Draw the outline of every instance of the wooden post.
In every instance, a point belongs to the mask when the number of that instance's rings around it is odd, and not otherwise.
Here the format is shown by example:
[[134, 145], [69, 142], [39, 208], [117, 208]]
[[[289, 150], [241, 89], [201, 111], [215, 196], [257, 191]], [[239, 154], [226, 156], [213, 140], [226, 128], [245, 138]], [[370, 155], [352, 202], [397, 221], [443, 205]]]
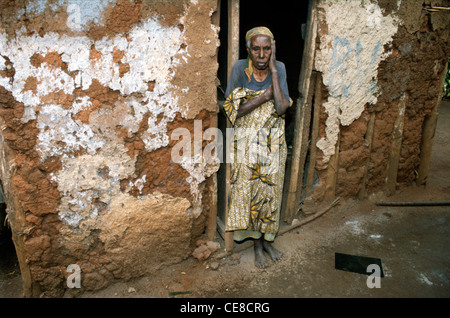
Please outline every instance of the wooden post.
[[311, 137], [309, 166], [308, 168], [306, 186], [306, 197], [310, 196], [312, 193], [314, 180], [315, 164], [317, 157], [317, 147], [316, 145], [319, 132], [319, 125], [320, 121], [319, 118], [320, 114], [320, 110], [322, 103], [322, 78], [321, 73], [317, 73], [316, 78], [315, 89], [313, 111], [312, 109], [313, 115], [312, 130]]
[[438, 111], [438, 102], [433, 108], [430, 114], [425, 117], [424, 122], [423, 128], [421, 145], [420, 162], [416, 183], [419, 185], [425, 185], [427, 178], [429, 170], [431, 156], [432, 150], [432, 144], [436, 128], [437, 123]]
[[297, 217], [296, 213], [297, 213], [299, 204], [299, 200], [302, 196], [303, 188], [304, 170], [307, 154], [310, 147], [309, 142], [310, 128], [312, 108], [312, 102], [314, 94], [316, 82], [316, 77], [318, 76], [316, 72], [311, 72], [309, 89], [308, 90], [306, 102], [302, 106], [301, 119], [299, 124], [301, 128], [300, 145], [300, 156], [296, 158], [297, 176], [297, 185], [295, 194], [294, 207], [289, 215], [285, 216], [286, 222], [291, 223], [293, 219]]
[[299, 81], [299, 88], [300, 96], [295, 115], [295, 121], [294, 136], [292, 158], [289, 171], [286, 172], [289, 179], [286, 199], [284, 215], [284, 221], [291, 222], [296, 212], [297, 212], [298, 200], [297, 194], [298, 186], [302, 181], [299, 174], [303, 175], [303, 171], [304, 167], [300, 165], [302, 149], [306, 146], [303, 143], [305, 134], [309, 136], [309, 131], [304, 131], [305, 117], [304, 107], [307, 101], [310, 90], [310, 80], [313, 68], [316, 45], [317, 23], [316, 0], [311, 0], [308, 17], [308, 29], [305, 40], [305, 45], [302, 60], [302, 66]]
[[[211, 176], [212, 180], [212, 184], [208, 190], [211, 194], [211, 198], [210, 209], [207, 222], [206, 231], [207, 236], [209, 241], [214, 241], [216, 237], [217, 227], [217, 213], [218, 209], [217, 190], [217, 173], [215, 173]], [[218, 128], [217, 120], [218, 122], [217, 114], [216, 113], [211, 119], [211, 127]], [[218, 140], [213, 141], [216, 143]]]
[[[284, 213], [284, 222], [291, 223], [296, 216], [297, 208], [299, 203], [298, 200], [301, 196], [303, 188], [302, 180], [303, 181], [304, 166], [308, 150], [308, 140], [309, 136], [312, 106], [312, 100], [316, 79], [316, 73], [311, 72], [311, 77], [307, 80], [311, 83], [308, 87], [307, 99], [304, 103], [298, 102], [297, 107], [301, 108], [299, 121], [296, 120], [296, 124], [298, 143], [299, 146], [293, 148], [299, 150], [292, 155], [291, 171], [291, 182], [288, 194], [291, 198], [287, 202], [286, 206], [290, 208]], [[293, 180], [296, 180], [295, 185], [293, 184]]]
[[[418, 169], [418, 173], [416, 183], [419, 185], [425, 185], [428, 175], [431, 157], [433, 140], [436, 128], [438, 115], [438, 108], [441, 101], [441, 97], [437, 97], [437, 101], [430, 114], [425, 117], [422, 134], [421, 148], [420, 157], [420, 164]], [[440, 82], [442, 88], [444, 83], [448, 66], [448, 60], [447, 60]]]
[[370, 156], [372, 149], [374, 135], [375, 117], [375, 112], [371, 112], [370, 116], [365, 137], [364, 144], [368, 147], [369, 153], [369, 157], [367, 158], [364, 170], [364, 174], [362, 182], [362, 186], [360, 191], [358, 194], [358, 198], [361, 200], [366, 198], [367, 196], [368, 171], [369, 169], [370, 160]]
[[[239, 0], [228, 0], [228, 41], [227, 64], [227, 78], [229, 78], [234, 64], [239, 58]], [[226, 162], [226, 169], [225, 178], [226, 182], [225, 197], [226, 202], [225, 207], [225, 223], [228, 216], [228, 199], [230, 188], [229, 177], [230, 179], [230, 164]], [[230, 252], [234, 247], [234, 232], [229, 231], [224, 233], [225, 249]], [[227, 127], [230, 128], [230, 124], [227, 120]], [[227, 148], [226, 151], [230, 151]]]
[[228, 41], [227, 64], [227, 78], [229, 78], [234, 64], [239, 58], [239, 24], [240, 26], [239, 19], [239, 0], [228, 0]]
[[404, 116], [408, 97], [405, 92], [400, 99], [398, 106], [398, 115], [395, 121], [392, 136], [391, 149], [389, 157], [387, 166], [386, 181], [386, 189], [388, 195], [392, 195], [395, 193], [397, 182], [398, 168], [401, 148], [403, 137]]
[[[209, 190], [211, 194], [211, 203], [206, 228], [206, 233], [209, 241], [213, 241], [215, 240], [217, 229], [217, 213], [218, 209], [217, 190], [217, 173], [215, 173], [211, 176], [213, 183]], [[216, 13], [213, 18], [212, 23], [219, 27], [220, 25], [220, 1], [222, 0], [217, 0], [217, 4]], [[218, 117], [217, 113], [212, 115], [211, 122], [211, 127], [218, 128]], [[218, 47], [216, 50], [216, 56], [218, 56]], [[217, 139], [213, 142], [217, 143]]]

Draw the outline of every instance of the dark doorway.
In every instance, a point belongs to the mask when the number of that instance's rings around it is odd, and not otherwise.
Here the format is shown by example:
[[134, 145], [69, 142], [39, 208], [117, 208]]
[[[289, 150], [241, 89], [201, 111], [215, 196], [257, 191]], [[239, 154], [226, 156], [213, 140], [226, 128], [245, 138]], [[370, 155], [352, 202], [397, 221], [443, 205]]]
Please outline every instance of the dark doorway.
[[[277, 60], [281, 61], [286, 65], [288, 85], [290, 96], [294, 102], [299, 98], [298, 85], [304, 42], [302, 31], [305, 27], [309, 8], [309, 1], [291, 1], [284, 3], [275, 3], [269, 7], [254, 0], [240, 1], [240, 19], [239, 23], [240, 43], [239, 59], [245, 59], [247, 55], [245, 39], [245, 35], [247, 31], [256, 26], [266, 26], [271, 30], [275, 37], [277, 44]], [[227, 41], [228, 27], [228, 17], [227, 0], [222, 0], [220, 3], [220, 34], [219, 32], [220, 45], [218, 56], [219, 65], [218, 76], [220, 83], [218, 95], [218, 100], [224, 100], [224, 94], [227, 84], [227, 55], [228, 45]]]
[[6, 220], [6, 204], [4, 200], [1, 184], [0, 185], [0, 298], [5, 297], [9, 297], [15, 294], [16, 291], [12, 291], [8, 290], [8, 287], [12, 288], [15, 287], [13, 283], [14, 279], [20, 276], [20, 270], [14, 244], [12, 240], [12, 233]]
[[[297, 104], [299, 97], [299, 79], [302, 63], [304, 41], [310, 5], [310, 1], [285, 1], [273, 2], [269, 5], [255, 0], [219, 0], [220, 18], [220, 31], [219, 35], [220, 45], [218, 52], [218, 60], [219, 66], [217, 75], [220, 82], [218, 89], [218, 102], [220, 109], [225, 99], [224, 93], [227, 87], [228, 73], [230, 66], [228, 53], [233, 52], [236, 46], [233, 38], [233, 44], [229, 43], [229, 34], [235, 32], [234, 27], [239, 26], [239, 59], [247, 58], [245, 38], [246, 32], [255, 26], [267, 26], [274, 35], [277, 46], [277, 59], [286, 65], [289, 94], [293, 101], [293, 105], [288, 110], [286, 114], [286, 140], [288, 148], [287, 166], [290, 163], [294, 137], [295, 116]], [[217, 174], [218, 181], [217, 186], [217, 216], [219, 232], [223, 238], [223, 231], [227, 206], [227, 165], [223, 162]], [[223, 112], [218, 113], [218, 127], [226, 137], [227, 119]], [[238, 3], [239, 14], [230, 11], [230, 5]]]
[[292, 107], [286, 112], [286, 141], [288, 146], [292, 146], [295, 110], [299, 93], [298, 85], [303, 51], [304, 41], [301, 30], [305, 28], [307, 18], [309, 1], [278, 1], [272, 2], [268, 5], [259, 1], [250, 0], [240, 1], [240, 58], [243, 59], [247, 57], [245, 38], [246, 32], [254, 27], [261, 26], [265, 26], [269, 28], [274, 35], [276, 42], [276, 53], [277, 59], [285, 64], [286, 68], [289, 93], [294, 103]]

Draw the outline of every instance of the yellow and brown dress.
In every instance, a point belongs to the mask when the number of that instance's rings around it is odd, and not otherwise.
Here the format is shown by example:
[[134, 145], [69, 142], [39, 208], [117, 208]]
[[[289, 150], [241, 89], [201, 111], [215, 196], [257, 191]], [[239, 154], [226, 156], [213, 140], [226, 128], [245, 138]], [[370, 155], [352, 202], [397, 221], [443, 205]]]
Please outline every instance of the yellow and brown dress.
[[[281, 206], [287, 150], [285, 139], [285, 123], [284, 116], [278, 116], [273, 100], [263, 104], [247, 115], [237, 118], [237, 113], [240, 105], [262, 94], [271, 83], [271, 73], [264, 82], [257, 82], [252, 75], [249, 82], [244, 73], [245, 63], [240, 60], [234, 66], [227, 89], [227, 97], [223, 108], [233, 127], [233, 133], [231, 137], [231, 148], [229, 153], [230, 171], [230, 190], [228, 200], [228, 216], [226, 222], [226, 231], [234, 231], [234, 239], [240, 241], [249, 237], [257, 239], [263, 235], [267, 241], [273, 241], [279, 228], [280, 210]], [[277, 62], [282, 90], [288, 96], [284, 66], [281, 62]]]

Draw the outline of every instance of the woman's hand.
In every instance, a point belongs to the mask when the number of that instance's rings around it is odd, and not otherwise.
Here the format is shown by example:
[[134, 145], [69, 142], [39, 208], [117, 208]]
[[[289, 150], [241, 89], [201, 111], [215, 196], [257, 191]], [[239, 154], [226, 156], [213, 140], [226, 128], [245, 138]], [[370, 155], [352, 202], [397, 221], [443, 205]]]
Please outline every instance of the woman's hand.
[[276, 61], [276, 43], [274, 39], [271, 44], [271, 56], [269, 62], [269, 67], [272, 73], [277, 72]]
[[281, 89], [278, 74], [276, 59], [276, 43], [274, 39], [271, 45], [271, 51], [272, 49], [271, 56], [269, 62], [269, 67], [271, 71], [272, 75], [272, 92], [276, 110], [278, 115], [281, 115], [285, 113], [290, 104], [288, 99], [285, 96]]
[[240, 106], [238, 110], [237, 118], [241, 117], [249, 113], [255, 109], [259, 107], [265, 103], [273, 99], [274, 99], [273, 86], [274, 85], [270, 85], [262, 94], [246, 102], [241, 105]]

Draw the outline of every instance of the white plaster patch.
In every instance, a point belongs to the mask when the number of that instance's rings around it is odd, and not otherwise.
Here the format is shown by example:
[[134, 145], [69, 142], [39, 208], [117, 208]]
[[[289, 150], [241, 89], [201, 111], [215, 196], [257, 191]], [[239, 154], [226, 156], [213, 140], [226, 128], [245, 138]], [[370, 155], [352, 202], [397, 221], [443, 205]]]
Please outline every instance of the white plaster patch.
[[315, 69], [323, 73], [323, 82], [329, 90], [328, 101], [323, 105], [328, 116], [326, 120], [326, 136], [320, 139], [316, 145], [324, 152], [324, 161], [328, 162], [329, 158], [334, 154], [339, 132], [339, 125], [349, 126], [354, 120], [359, 118], [364, 109], [366, 104], [374, 104], [377, 100], [377, 72], [379, 63], [389, 55], [384, 52], [384, 45], [392, 41], [392, 37], [397, 31], [398, 19], [392, 15], [384, 17], [379, 6], [373, 3], [362, 3], [358, 1], [339, 1], [335, 2], [325, 2], [320, 5], [323, 9], [318, 17], [328, 25], [328, 34], [321, 34], [320, 45], [316, 53]]
[[[144, 134], [143, 139], [147, 150], [151, 151], [168, 145], [167, 123], [173, 120], [177, 112], [185, 113], [178, 105], [178, 98], [171, 93], [175, 87], [170, 83], [174, 74], [173, 67], [181, 62], [180, 57], [187, 53], [186, 48], [180, 49], [184, 33], [177, 27], [162, 27], [156, 19], [150, 19], [130, 31], [128, 39], [120, 35], [95, 41], [83, 36], [75, 37], [60, 36], [54, 33], [47, 34], [42, 37], [35, 35], [26, 37], [24, 29], [19, 31], [16, 38], [7, 40], [6, 34], [0, 34], [0, 55], [7, 56], [14, 65], [15, 73], [13, 85], [9, 78], [0, 77], [0, 84], [13, 93], [14, 99], [25, 104], [25, 113], [21, 121], [25, 123], [36, 118], [37, 107], [42, 104], [42, 97], [53, 92], [61, 91], [70, 96], [78, 86], [84, 90], [88, 89], [95, 78], [102, 84], [125, 95], [139, 93], [144, 96], [139, 105], [131, 98], [128, 107], [134, 110], [123, 122], [124, 126], [128, 126], [131, 132], [136, 132], [144, 113], [150, 111], [149, 128]], [[42, 154], [42, 158], [61, 154], [61, 149], [49, 145], [61, 141], [68, 142], [69, 147], [65, 152], [82, 148], [92, 150], [98, 148], [99, 142], [105, 136], [98, 136], [86, 127], [80, 127], [85, 130], [75, 136], [61, 136], [73, 133], [79, 128], [70, 117], [80, 111], [79, 105], [74, 104], [71, 109], [65, 110], [57, 105], [45, 108], [39, 118], [38, 128], [41, 128], [39, 150]], [[62, 61], [67, 63], [68, 72], [76, 72], [75, 78], [58, 68], [51, 67], [44, 62], [37, 68], [30, 63], [30, 58], [35, 54], [45, 55], [51, 51], [60, 54]], [[130, 66], [129, 71], [120, 77], [118, 63], [113, 63], [113, 53], [115, 49], [125, 52], [121, 62]], [[35, 77], [38, 83], [36, 93], [22, 90], [28, 77]], [[91, 61], [89, 55], [92, 46], [101, 53], [101, 58]], [[148, 90], [148, 84], [151, 80], [154, 84], [153, 92]], [[159, 113], [164, 113], [163, 119], [156, 124]], [[5, 68], [5, 60], [2, 56], [0, 67]], [[49, 115], [52, 110], [57, 111], [53, 117]], [[49, 122], [49, 116], [56, 122]]]
[[[10, 91], [12, 86], [12, 81], [10, 78], [6, 77], [4, 77], [0, 75], [0, 86], [3, 86], [5, 89]], [[0, 54], [0, 71], [3, 71], [8, 69], [9, 67], [10, 66], [6, 65], [6, 61]], [[0, 38], [0, 45], [2, 45], [1, 40]]]
[[58, 189], [62, 194], [61, 203], [58, 208], [61, 219], [67, 224], [73, 227], [83, 225], [93, 224], [99, 215], [102, 208], [107, 208], [113, 198], [121, 193], [120, 186], [120, 180], [133, 176], [135, 161], [126, 154], [126, 150], [124, 146], [119, 144], [113, 145], [110, 143], [101, 148], [95, 155], [86, 154], [76, 158], [63, 157], [62, 162], [63, 167], [54, 178], [58, 181]]
[[130, 181], [129, 184], [129, 188], [134, 187], [138, 188], [138, 189], [141, 195], [146, 181], [146, 175], [143, 175], [142, 178], [137, 179], [135, 182]]
[[54, 155], [63, 155], [70, 156], [73, 152], [84, 149], [90, 154], [95, 154], [97, 150], [103, 146], [105, 142], [101, 136], [96, 135], [88, 125], [76, 122], [71, 118], [72, 112], [59, 105], [45, 105], [39, 114], [37, 126], [40, 130], [38, 137], [39, 142], [36, 147], [41, 154], [41, 158], [45, 159], [49, 154]]
[[60, 0], [55, 2], [51, 2], [47, 0], [31, 0], [27, 2], [26, 9], [20, 9], [16, 17], [20, 17], [26, 14], [28, 17], [32, 17], [40, 15], [48, 8], [52, 11], [56, 10], [60, 7], [65, 7], [68, 15], [67, 26], [73, 31], [81, 31], [85, 30], [85, 26], [90, 23], [94, 23], [99, 25], [103, 25], [102, 15], [106, 6], [115, 0], [94, 0], [96, 1], [88, 0]]
[[203, 182], [215, 172], [219, 169], [220, 163], [219, 158], [213, 158], [217, 161], [210, 160], [208, 163], [202, 155], [203, 154], [196, 154], [193, 156], [182, 156], [178, 162], [185, 170], [189, 172], [190, 176], [186, 178], [186, 182], [190, 184], [190, 191], [193, 196], [194, 200], [193, 205], [193, 211], [192, 215], [194, 218], [198, 217], [202, 210], [201, 204], [202, 200], [202, 194], [198, 186]]
[[6, 61], [1, 55], [0, 58], [0, 70], [6, 70]]
[[[177, 27], [162, 27], [156, 19], [149, 19], [130, 31], [127, 38], [121, 35], [94, 41], [85, 36], [71, 37], [50, 33], [43, 36], [27, 36], [25, 30], [18, 31], [16, 38], [8, 39], [6, 34], [0, 33], [0, 69], [6, 69], [6, 57], [10, 59], [15, 70], [14, 80], [0, 76], [0, 84], [10, 91], [16, 100], [25, 104], [25, 113], [21, 119], [24, 123], [36, 119], [39, 130], [37, 148], [42, 160], [52, 156], [61, 156], [63, 168], [51, 177], [62, 193], [59, 214], [64, 223], [71, 227], [89, 226], [98, 221], [99, 209], [107, 208], [113, 196], [120, 193], [120, 180], [134, 177], [134, 160], [126, 154], [127, 150], [115, 136], [114, 126], [104, 120], [112, 121], [117, 125], [127, 128], [130, 134], [137, 132], [145, 114], [149, 112], [148, 129], [142, 137], [148, 152], [168, 145], [167, 123], [174, 119], [177, 112], [184, 113], [178, 105], [178, 99], [171, 91], [176, 88], [171, 83], [175, 67], [187, 52], [185, 48], [180, 49], [184, 33]], [[94, 79], [107, 87], [120, 92], [123, 98], [114, 105], [91, 112], [88, 125], [76, 119], [75, 115], [92, 107], [92, 102], [87, 96], [75, 99], [70, 107], [56, 104], [45, 104], [41, 99], [50, 93], [63, 92], [68, 95], [73, 94], [75, 88], [88, 89]], [[67, 73], [44, 62], [36, 68], [29, 59], [35, 54], [45, 55], [55, 51], [67, 65]], [[124, 52], [121, 62], [130, 64], [129, 71], [120, 78], [118, 63], [113, 62], [113, 50], [120, 50]], [[36, 78], [37, 89], [24, 91], [25, 82], [30, 77]], [[90, 59], [91, 46], [100, 52], [100, 58], [95, 60]], [[145, 175], [134, 184], [141, 190], [145, 181]], [[147, 85], [152, 80], [155, 88], [150, 92]], [[80, 156], [75, 153], [82, 150], [86, 153]], [[129, 96], [137, 92], [141, 97]], [[162, 112], [162, 119], [156, 120]]]
[[[111, 198], [121, 194], [120, 180], [135, 178], [135, 159], [129, 156], [117, 128], [125, 129], [129, 136], [137, 132], [148, 114], [148, 129], [140, 135], [148, 152], [168, 145], [167, 124], [173, 121], [178, 112], [185, 117], [190, 105], [181, 105], [177, 95], [190, 93], [190, 86], [176, 87], [172, 82], [177, 65], [188, 62], [189, 55], [185, 32], [176, 27], [163, 27], [156, 17], [141, 22], [125, 35], [120, 34], [95, 41], [84, 35], [70, 37], [51, 32], [43, 36], [35, 35], [29, 36], [24, 28], [17, 30], [15, 38], [10, 38], [0, 31], [0, 70], [7, 69], [6, 59], [10, 60], [15, 70], [14, 79], [0, 77], [0, 84], [13, 95], [16, 100], [24, 104], [24, 114], [21, 119], [24, 124], [35, 119], [39, 130], [36, 148], [42, 161], [53, 156], [61, 157], [62, 169], [51, 174], [51, 180], [58, 184], [58, 189], [62, 194], [58, 212], [60, 217], [67, 226], [88, 229], [100, 221], [101, 208], [109, 208]], [[50, 6], [53, 11], [63, 4], [68, 10], [68, 26], [75, 31], [81, 31], [88, 22], [98, 23], [109, 0], [84, 1], [64, 0], [50, 4], [43, 0], [33, 2], [33, 14], [40, 14]], [[112, 105], [102, 104], [100, 108], [87, 96], [75, 98], [71, 105], [61, 104], [55, 99], [52, 104], [43, 100], [53, 93], [74, 94], [75, 89], [88, 90], [95, 80], [103, 86], [120, 93], [120, 98]], [[194, 209], [194, 216], [200, 211], [201, 195], [199, 184], [218, 169], [200, 164], [187, 163], [182, 166], [192, 175], [187, 180], [197, 203]], [[43, 62], [39, 65], [32, 65], [30, 60], [36, 53], [44, 57], [49, 53], [57, 53], [67, 67], [66, 71]], [[129, 70], [123, 74], [119, 74], [119, 63], [114, 62], [113, 55], [118, 50], [124, 52], [120, 62], [129, 66]], [[24, 90], [26, 81], [30, 77], [36, 79], [36, 90]], [[144, 176], [129, 185], [142, 190], [146, 180]], [[218, 42], [218, 29], [212, 27], [215, 37]], [[88, 117], [78, 117], [82, 111], [87, 111]], [[92, 48], [99, 52], [93, 59]], [[189, 13], [179, 19], [182, 24]]]
[[85, 30], [85, 26], [90, 23], [94, 23], [98, 25], [103, 25], [102, 14], [107, 5], [108, 5], [114, 0], [98, 0], [94, 1], [78, 0], [59, 0], [59, 6], [66, 6], [67, 8], [68, 19], [67, 24], [73, 31], [81, 31]]
[[216, 43], [216, 47], [220, 47], [220, 40], [219, 38], [220, 26], [214, 25], [216, 24], [211, 24], [211, 29], [214, 31]]

